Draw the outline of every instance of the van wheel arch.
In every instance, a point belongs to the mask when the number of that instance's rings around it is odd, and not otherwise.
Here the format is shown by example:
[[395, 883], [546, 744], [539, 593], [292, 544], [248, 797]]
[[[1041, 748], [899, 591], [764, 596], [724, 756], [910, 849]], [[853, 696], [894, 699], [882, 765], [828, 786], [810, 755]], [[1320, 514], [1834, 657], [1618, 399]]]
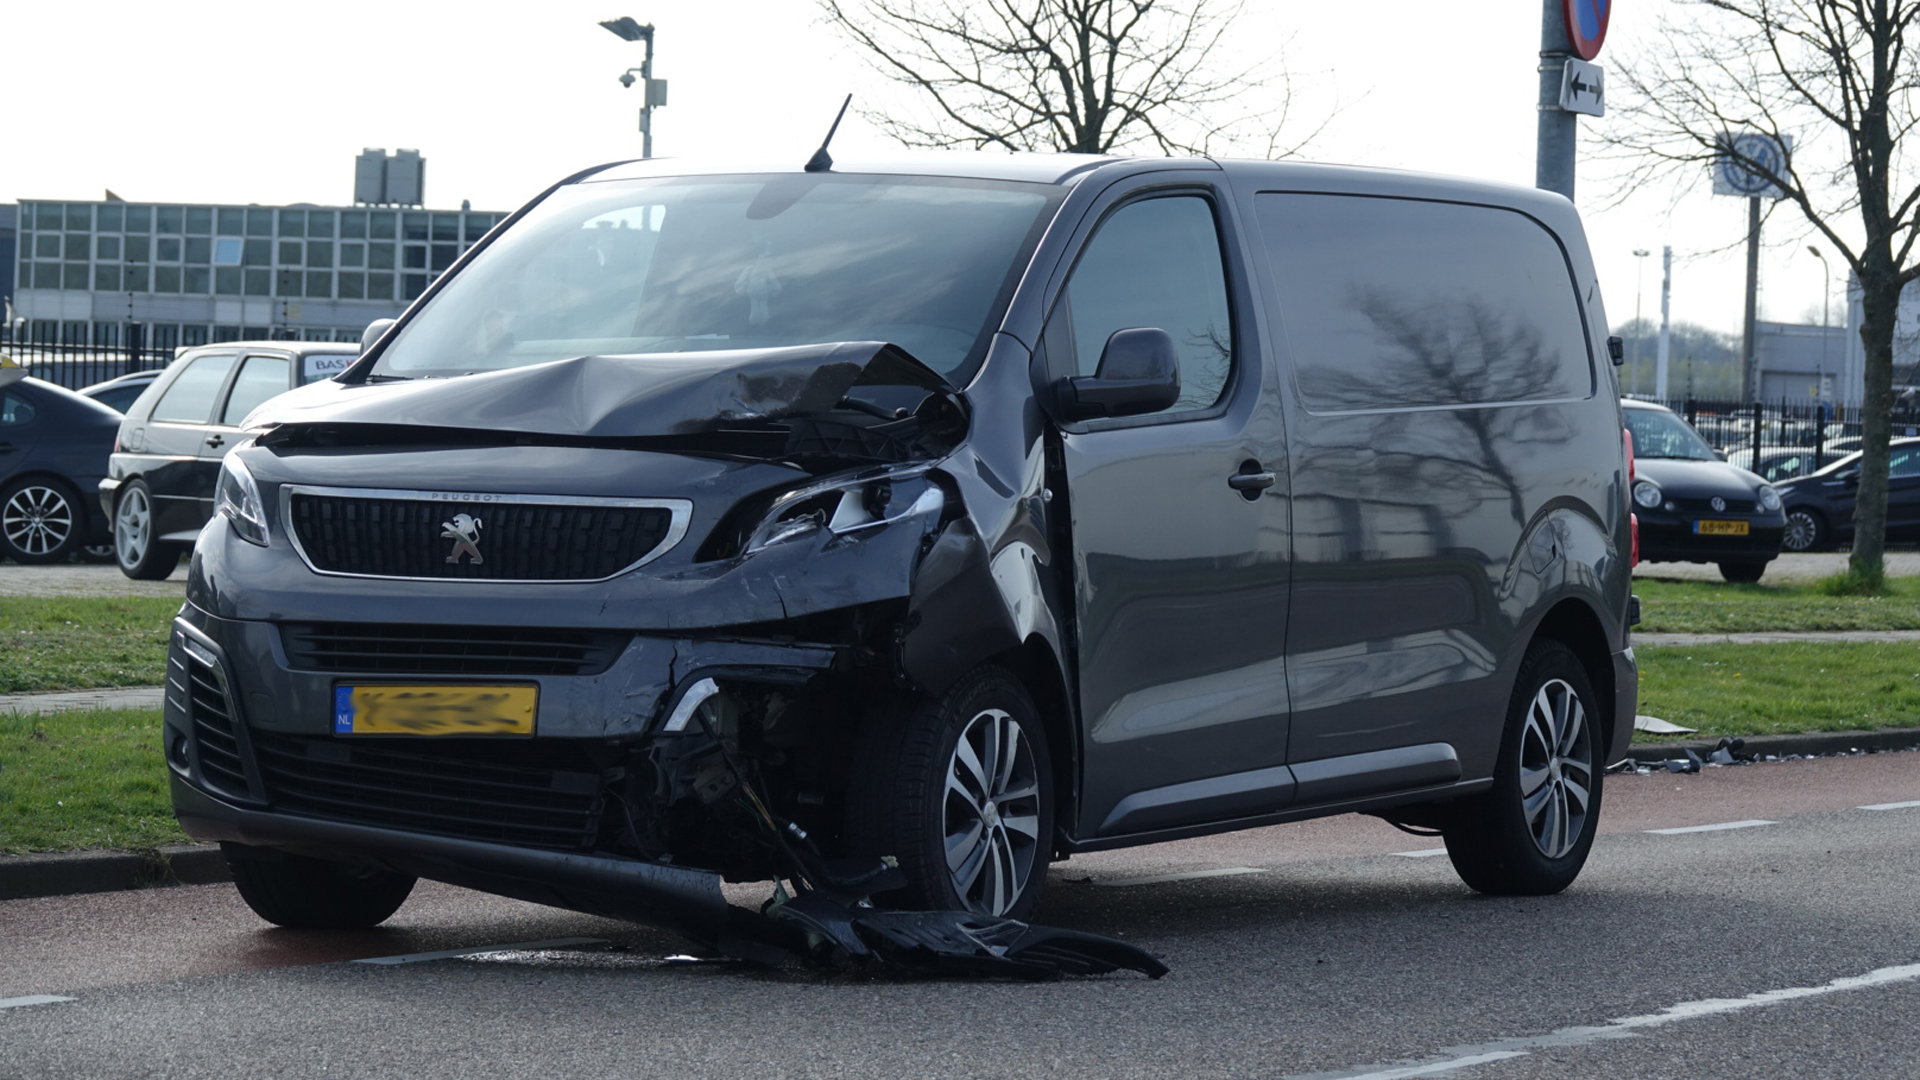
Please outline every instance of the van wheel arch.
[[1571, 649], [1585, 670], [1594, 692], [1600, 699], [1602, 711], [1598, 727], [1603, 739], [1601, 761], [1610, 761], [1614, 750], [1611, 718], [1615, 707], [1615, 692], [1611, 658], [1612, 650], [1603, 624], [1593, 608], [1581, 599], [1567, 598], [1554, 605], [1538, 623], [1528, 643], [1543, 639], [1558, 641]]
[[1073, 700], [1067, 688], [1061, 667], [1051, 647], [1043, 638], [1033, 635], [1019, 646], [990, 658], [984, 662], [1002, 667], [1019, 680], [1037, 707], [1048, 745], [1048, 751], [1054, 780], [1056, 834], [1071, 833], [1075, 822], [1079, 791], [1080, 745], [1073, 717]]

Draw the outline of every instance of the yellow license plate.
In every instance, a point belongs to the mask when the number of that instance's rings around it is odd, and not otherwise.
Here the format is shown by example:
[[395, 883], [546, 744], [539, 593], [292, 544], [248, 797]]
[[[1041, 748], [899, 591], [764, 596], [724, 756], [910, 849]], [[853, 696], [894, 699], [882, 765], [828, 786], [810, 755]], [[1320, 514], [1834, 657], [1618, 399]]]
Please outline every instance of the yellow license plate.
[[1712, 535], [1745, 536], [1749, 534], [1749, 523], [1745, 521], [1700, 520], [1695, 523], [1695, 535]]
[[533, 735], [538, 691], [537, 685], [420, 685], [364, 684], [336, 686], [334, 708], [334, 733], [346, 735], [467, 736]]

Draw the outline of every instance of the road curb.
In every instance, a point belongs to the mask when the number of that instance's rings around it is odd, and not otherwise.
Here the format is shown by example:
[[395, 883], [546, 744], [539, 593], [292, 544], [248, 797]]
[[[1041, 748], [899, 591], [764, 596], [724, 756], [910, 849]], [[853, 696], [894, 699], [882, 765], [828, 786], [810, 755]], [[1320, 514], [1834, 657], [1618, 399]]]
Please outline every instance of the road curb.
[[[1920, 749], [1920, 728], [1870, 731], [1829, 732], [1782, 735], [1760, 735], [1744, 737], [1744, 745], [1740, 753], [1747, 755], [1786, 757], [1790, 755], [1810, 756], [1840, 754], [1856, 752], [1867, 753], [1889, 752]], [[1630, 745], [1626, 753], [1629, 758], [1642, 763], [1657, 763], [1673, 758], [1683, 758], [1688, 748], [1703, 757], [1719, 745], [1720, 738], [1652, 741]]]
[[142, 851], [106, 851], [47, 853], [0, 857], [0, 901], [187, 884], [208, 884], [232, 880], [217, 844], [179, 844]]

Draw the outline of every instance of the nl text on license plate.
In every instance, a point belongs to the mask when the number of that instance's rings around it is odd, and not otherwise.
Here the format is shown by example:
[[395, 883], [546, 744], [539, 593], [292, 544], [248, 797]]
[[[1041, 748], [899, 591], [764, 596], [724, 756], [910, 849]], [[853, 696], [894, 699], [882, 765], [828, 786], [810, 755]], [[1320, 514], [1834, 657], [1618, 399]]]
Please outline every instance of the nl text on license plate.
[[1712, 535], [1745, 536], [1749, 534], [1749, 523], [1745, 521], [1731, 520], [1697, 520], [1695, 524], [1694, 531], [1696, 535]]
[[333, 731], [338, 734], [428, 736], [533, 735], [538, 691], [537, 685], [469, 685], [356, 684], [335, 686]]

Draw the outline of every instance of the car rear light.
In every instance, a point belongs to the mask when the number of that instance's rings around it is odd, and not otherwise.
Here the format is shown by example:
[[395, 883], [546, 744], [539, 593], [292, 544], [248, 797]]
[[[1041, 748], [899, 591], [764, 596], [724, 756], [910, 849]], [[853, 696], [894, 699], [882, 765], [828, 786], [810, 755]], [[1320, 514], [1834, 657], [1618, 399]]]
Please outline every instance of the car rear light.
[[120, 437], [117, 432], [110, 452], [116, 454], [121, 452], [121, 442]]
[[1637, 567], [1640, 560], [1640, 537], [1638, 527], [1637, 514], [1630, 513], [1631, 553], [1630, 567]]
[[[1634, 459], [1633, 440], [1630, 429], [1623, 428], [1624, 446], [1628, 472], [1628, 485], [1629, 498], [1638, 477]], [[1637, 567], [1640, 560], [1640, 541], [1637, 514], [1630, 510], [1629, 517], [1630, 521], [1631, 555], [1630, 567]]]
[[1630, 429], [1623, 428], [1624, 446], [1628, 470], [1628, 487], [1630, 491], [1637, 478], [1634, 458], [1633, 439]]

